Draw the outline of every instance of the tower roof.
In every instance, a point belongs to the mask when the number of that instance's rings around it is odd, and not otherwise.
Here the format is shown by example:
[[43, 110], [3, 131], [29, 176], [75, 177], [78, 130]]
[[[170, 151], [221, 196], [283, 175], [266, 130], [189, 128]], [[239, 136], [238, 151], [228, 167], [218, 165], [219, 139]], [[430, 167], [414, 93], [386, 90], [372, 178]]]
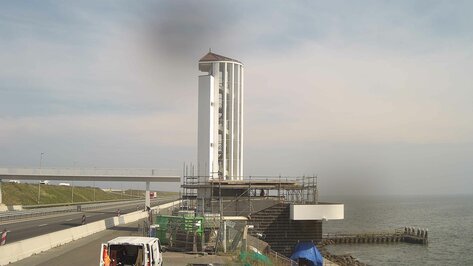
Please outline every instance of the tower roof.
[[229, 61], [239, 63], [241, 64], [241, 62], [237, 60], [231, 58], [216, 54], [210, 51], [207, 54], [199, 60], [199, 62], [219, 61]]

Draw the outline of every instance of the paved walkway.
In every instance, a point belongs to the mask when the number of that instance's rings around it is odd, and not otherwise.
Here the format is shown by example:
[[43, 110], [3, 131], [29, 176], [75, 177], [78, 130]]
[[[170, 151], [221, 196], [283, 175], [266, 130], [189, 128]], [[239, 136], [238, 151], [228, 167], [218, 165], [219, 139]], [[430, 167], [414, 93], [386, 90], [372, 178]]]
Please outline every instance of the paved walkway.
[[165, 252], [164, 255], [164, 264], [167, 265], [185, 266], [190, 263], [199, 264], [212, 263], [215, 265], [221, 264], [224, 265], [241, 265], [241, 263], [232, 263], [232, 258], [223, 256], [209, 255], [201, 256], [203, 255], [193, 255], [175, 252]]
[[[29, 266], [33, 265], [48, 266], [61, 266], [65, 265], [72, 266], [86, 266], [88, 265], [95, 266], [99, 265], [100, 244], [119, 236], [139, 236], [138, 225], [143, 223], [141, 221], [120, 226], [100, 232], [89, 237], [84, 238], [33, 256], [15, 263], [8, 264], [12, 266]], [[225, 256], [208, 255], [204, 256], [173, 252], [164, 252], [164, 265], [186, 266], [190, 263], [200, 264], [209, 263], [216, 265], [240, 265], [240, 264], [232, 262], [232, 258]], [[337, 264], [332, 263], [325, 259], [323, 264], [332, 266]]]

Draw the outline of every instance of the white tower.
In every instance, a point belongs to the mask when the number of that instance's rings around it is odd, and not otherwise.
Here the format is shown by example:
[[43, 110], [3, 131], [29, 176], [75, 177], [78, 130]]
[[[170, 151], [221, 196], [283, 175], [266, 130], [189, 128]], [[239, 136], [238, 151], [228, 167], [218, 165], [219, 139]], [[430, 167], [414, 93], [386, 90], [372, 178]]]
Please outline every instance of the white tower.
[[207, 182], [211, 179], [232, 180], [242, 180], [243, 176], [243, 68], [242, 62], [210, 52], [199, 60], [199, 70], [208, 74], [199, 76], [198, 129], [198, 171], [200, 183]]

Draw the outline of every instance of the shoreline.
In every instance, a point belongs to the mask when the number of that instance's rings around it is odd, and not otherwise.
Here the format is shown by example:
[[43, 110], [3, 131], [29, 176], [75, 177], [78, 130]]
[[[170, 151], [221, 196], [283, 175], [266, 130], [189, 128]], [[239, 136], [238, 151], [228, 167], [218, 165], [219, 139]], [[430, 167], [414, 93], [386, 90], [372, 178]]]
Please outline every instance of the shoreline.
[[350, 254], [342, 254], [344, 255], [333, 254], [326, 249], [326, 244], [320, 244], [322, 245], [317, 245], [317, 248], [325, 259], [330, 261], [331, 262], [341, 266], [348, 266], [352, 265], [359, 266], [367, 266], [369, 265], [360, 261], [352, 255]]

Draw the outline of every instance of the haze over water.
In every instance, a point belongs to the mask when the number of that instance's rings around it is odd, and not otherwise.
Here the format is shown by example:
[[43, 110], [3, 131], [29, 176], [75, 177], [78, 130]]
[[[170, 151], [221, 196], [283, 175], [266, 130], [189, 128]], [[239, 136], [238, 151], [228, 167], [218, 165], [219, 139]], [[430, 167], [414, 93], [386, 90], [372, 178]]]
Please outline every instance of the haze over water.
[[411, 226], [419, 228], [427, 228], [429, 232], [429, 241], [428, 246], [404, 243], [394, 244], [342, 244], [329, 246], [329, 250], [336, 254], [349, 253], [370, 265], [473, 265], [473, 254], [471, 250], [473, 237], [473, 195], [459, 195], [455, 196], [358, 196], [341, 198], [345, 205], [345, 219], [341, 221], [330, 221], [324, 222], [324, 232], [347, 232], [347, 233], [387, 231], [406, 226]]

